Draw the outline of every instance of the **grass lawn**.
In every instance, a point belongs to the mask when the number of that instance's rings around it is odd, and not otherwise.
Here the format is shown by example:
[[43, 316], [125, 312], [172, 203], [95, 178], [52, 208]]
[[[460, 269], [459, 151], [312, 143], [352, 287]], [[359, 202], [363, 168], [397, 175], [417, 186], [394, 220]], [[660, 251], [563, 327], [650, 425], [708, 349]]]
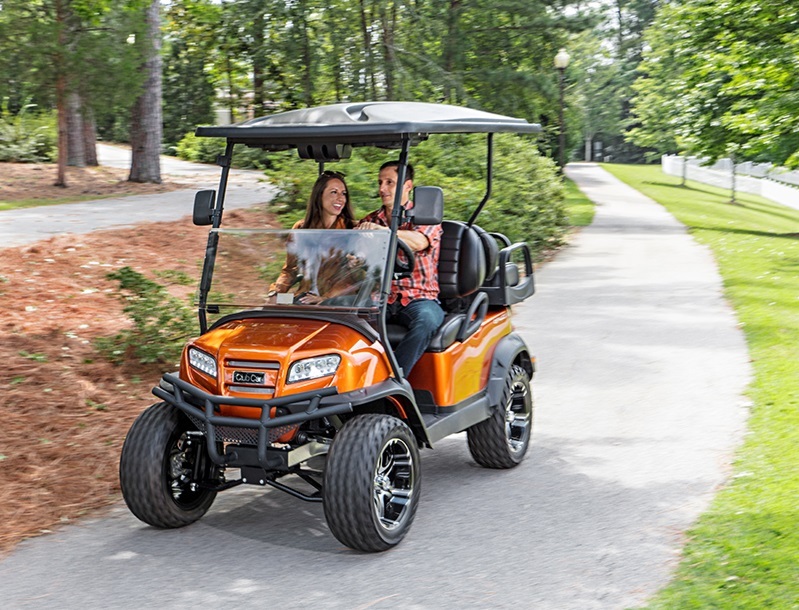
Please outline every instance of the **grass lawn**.
[[565, 203], [570, 224], [575, 227], [581, 227], [590, 225], [593, 219], [595, 211], [593, 203], [581, 192], [573, 181], [564, 177], [565, 195]]
[[687, 227], [696, 240], [712, 249], [724, 282], [726, 295], [736, 312], [747, 339], [755, 377], [747, 393], [753, 402], [747, 438], [737, 454], [732, 478], [689, 533], [683, 559], [672, 582], [651, 601], [650, 608], [728, 608], [733, 609], [799, 608], [799, 212], [743, 193], [737, 206], [729, 203], [730, 192], [689, 181], [686, 187], [680, 186], [681, 178], [664, 175], [658, 166], [602, 165], [605, 169], [664, 206]]

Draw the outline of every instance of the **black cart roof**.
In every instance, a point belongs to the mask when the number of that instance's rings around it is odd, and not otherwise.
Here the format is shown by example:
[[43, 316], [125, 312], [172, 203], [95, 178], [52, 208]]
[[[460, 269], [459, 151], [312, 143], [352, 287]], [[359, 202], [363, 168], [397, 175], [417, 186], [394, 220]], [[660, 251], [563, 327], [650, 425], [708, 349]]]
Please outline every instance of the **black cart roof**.
[[454, 133], [534, 133], [540, 131], [540, 126], [524, 120], [462, 107], [440, 104], [413, 102], [363, 102], [359, 103], [342, 103], [285, 112], [226, 126], [205, 126], [196, 128], [196, 136], [225, 138], [232, 143], [240, 143], [272, 150], [284, 150], [308, 144], [335, 144], [355, 146], [377, 146], [389, 148], [399, 148], [404, 135], [410, 138], [412, 145], [426, 139], [431, 134]]

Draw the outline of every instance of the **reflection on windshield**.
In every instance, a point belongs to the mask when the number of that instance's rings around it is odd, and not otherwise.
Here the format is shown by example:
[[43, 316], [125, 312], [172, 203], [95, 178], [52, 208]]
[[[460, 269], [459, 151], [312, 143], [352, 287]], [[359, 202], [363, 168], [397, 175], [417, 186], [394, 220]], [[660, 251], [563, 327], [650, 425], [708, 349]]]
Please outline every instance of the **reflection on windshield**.
[[318, 230], [234, 230], [216, 229], [219, 240], [210, 293], [207, 299], [207, 304], [228, 310], [280, 306], [343, 308], [376, 308], [388, 249], [389, 231]]

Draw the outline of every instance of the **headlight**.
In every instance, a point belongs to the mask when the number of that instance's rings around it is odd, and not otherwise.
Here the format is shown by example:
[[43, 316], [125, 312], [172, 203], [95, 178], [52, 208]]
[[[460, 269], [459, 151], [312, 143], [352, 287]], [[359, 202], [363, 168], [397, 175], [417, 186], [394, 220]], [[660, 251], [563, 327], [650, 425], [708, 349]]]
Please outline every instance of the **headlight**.
[[189, 362], [191, 366], [204, 373], [214, 378], [217, 378], [217, 364], [215, 359], [211, 356], [193, 347], [188, 349]]
[[297, 361], [290, 366], [288, 374], [287, 382], [291, 383], [324, 377], [332, 375], [336, 372], [341, 360], [340, 355], [326, 355], [326, 356], [310, 358]]

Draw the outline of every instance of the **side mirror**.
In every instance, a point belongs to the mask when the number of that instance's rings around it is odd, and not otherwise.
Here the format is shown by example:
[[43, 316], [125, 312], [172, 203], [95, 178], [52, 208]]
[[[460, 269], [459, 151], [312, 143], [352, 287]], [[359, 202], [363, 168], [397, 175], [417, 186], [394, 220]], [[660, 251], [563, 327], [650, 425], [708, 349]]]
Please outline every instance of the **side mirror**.
[[414, 207], [409, 212], [409, 216], [415, 225], [433, 225], [440, 224], [443, 219], [443, 192], [440, 187], [426, 186], [414, 187], [413, 196]]
[[211, 225], [213, 222], [213, 212], [215, 201], [216, 191], [208, 189], [199, 191], [195, 194], [193, 214], [193, 223], [198, 226]]

